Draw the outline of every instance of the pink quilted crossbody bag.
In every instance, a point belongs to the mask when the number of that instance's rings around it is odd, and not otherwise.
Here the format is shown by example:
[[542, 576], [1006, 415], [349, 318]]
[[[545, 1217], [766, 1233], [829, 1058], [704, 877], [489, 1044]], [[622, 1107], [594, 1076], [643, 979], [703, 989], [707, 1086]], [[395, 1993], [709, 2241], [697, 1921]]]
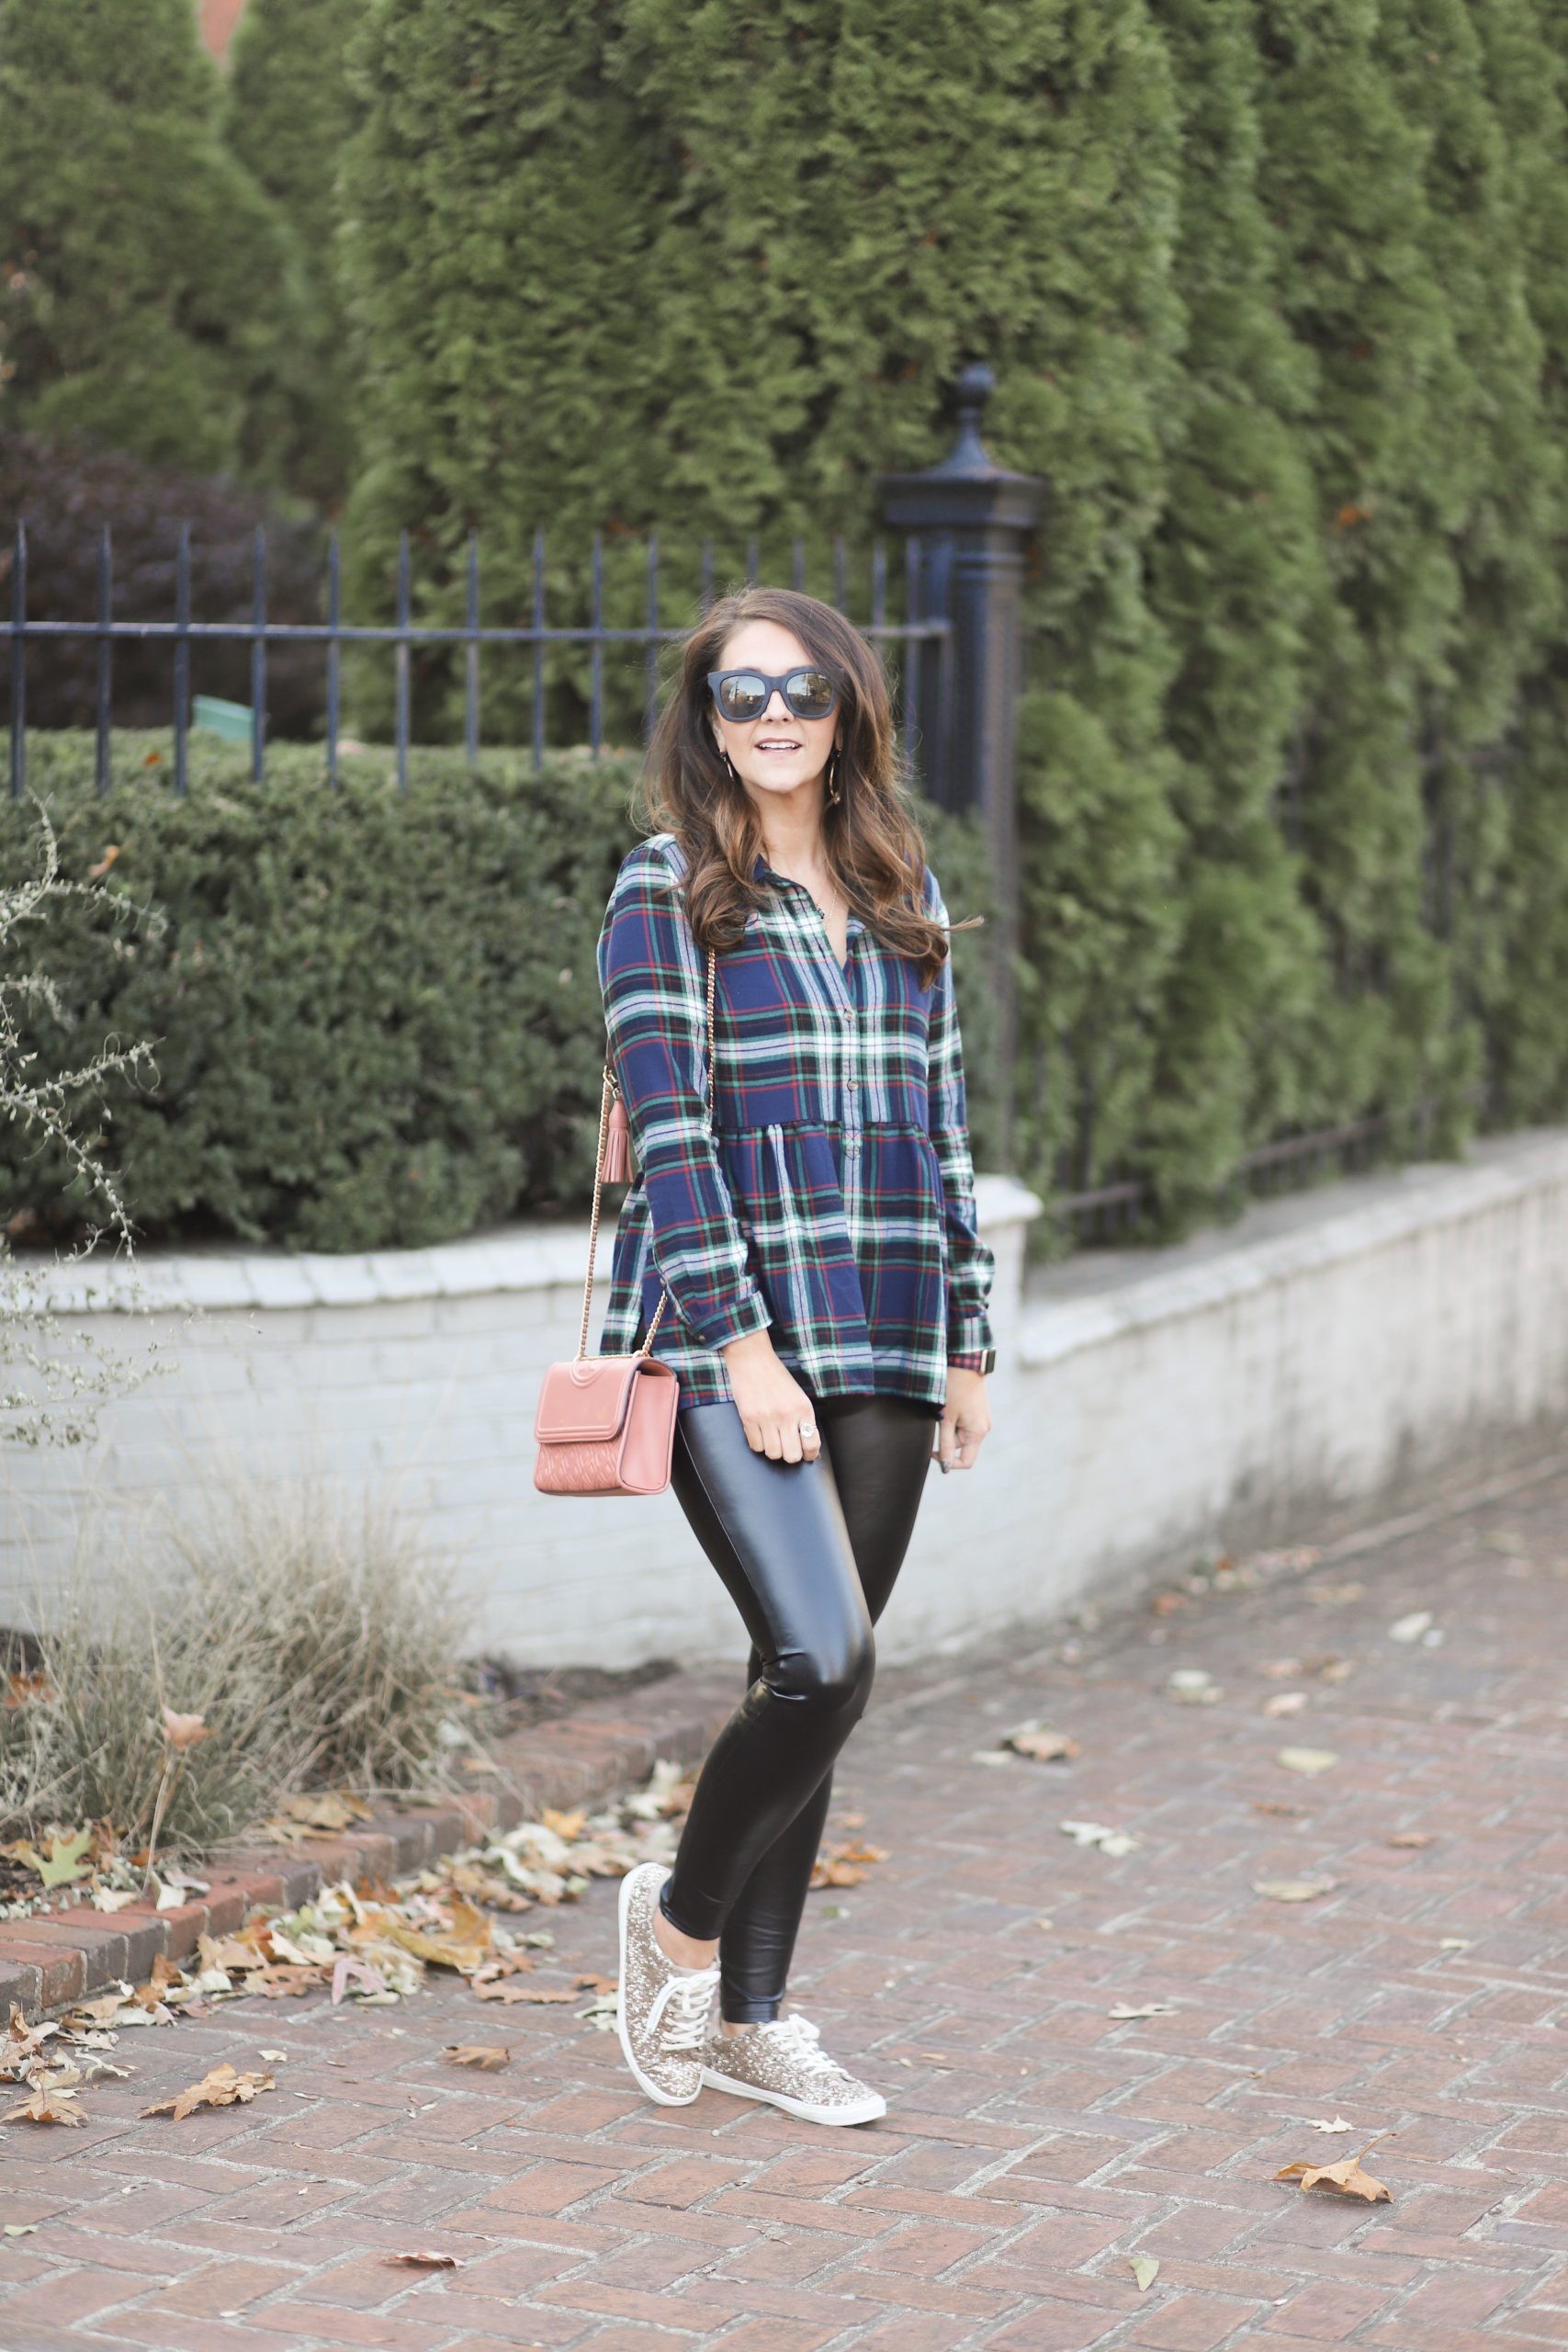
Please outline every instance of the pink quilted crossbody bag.
[[[542, 1493], [581, 1496], [645, 1495], [661, 1491], [670, 1482], [679, 1392], [679, 1379], [671, 1367], [651, 1355], [652, 1343], [671, 1296], [666, 1286], [639, 1351], [623, 1356], [587, 1356], [603, 1183], [628, 1181], [631, 1171], [629, 1123], [608, 1060], [604, 1066], [587, 1269], [577, 1355], [547, 1368], [537, 1402], [535, 1427], [537, 1449], [533, 1483]], [[707, 1114], [712, 1129], [716, 962], [710, 949], [707, 976]]]

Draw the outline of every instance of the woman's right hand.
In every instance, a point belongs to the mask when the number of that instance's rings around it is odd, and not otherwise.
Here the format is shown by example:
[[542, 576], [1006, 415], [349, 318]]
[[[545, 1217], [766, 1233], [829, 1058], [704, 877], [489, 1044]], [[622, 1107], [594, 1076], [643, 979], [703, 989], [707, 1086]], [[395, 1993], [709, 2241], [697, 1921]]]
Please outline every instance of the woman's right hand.
[[[770, 1458], [789, 1463], [817, 1460], [822, 1443], [812, 1400], [780, 1360], [765, 1329], [732, 1341], [720, 1349], [733, 1396], [750, 1447]], [[808, 1425], [810, 1434], [802, 1436], [802, 1423]]]

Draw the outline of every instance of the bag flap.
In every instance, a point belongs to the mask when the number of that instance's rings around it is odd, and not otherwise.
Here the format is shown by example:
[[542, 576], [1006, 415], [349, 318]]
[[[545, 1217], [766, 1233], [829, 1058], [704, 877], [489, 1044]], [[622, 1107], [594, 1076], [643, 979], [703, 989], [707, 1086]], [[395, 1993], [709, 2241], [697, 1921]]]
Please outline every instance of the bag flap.
[[548, 1367], [536, 1407], [535, 1435], [541, 1442], [604, 1442], [618, 1436], [623, 1427], [640, 1365], [636, 1354], [567, 1361]]

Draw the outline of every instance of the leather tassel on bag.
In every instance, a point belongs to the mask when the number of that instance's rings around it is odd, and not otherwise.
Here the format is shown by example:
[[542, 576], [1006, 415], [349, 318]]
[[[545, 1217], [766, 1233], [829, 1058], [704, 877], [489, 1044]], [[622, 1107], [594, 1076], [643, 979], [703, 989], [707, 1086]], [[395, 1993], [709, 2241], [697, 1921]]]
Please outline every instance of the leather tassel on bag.
[[633, 1182], [629, 1123], [624, 1102], [617, 1091], [610, 1110], [605, 1138], [603, 1172], [604, 1181], [615, 1183]]

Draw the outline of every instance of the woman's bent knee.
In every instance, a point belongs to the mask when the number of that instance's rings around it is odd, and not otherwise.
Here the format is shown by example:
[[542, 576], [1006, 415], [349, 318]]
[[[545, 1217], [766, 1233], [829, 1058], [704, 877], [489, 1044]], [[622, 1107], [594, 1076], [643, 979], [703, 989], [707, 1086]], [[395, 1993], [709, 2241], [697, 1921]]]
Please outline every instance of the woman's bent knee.
[[764, 1679], [774, 1695], [814, 1714], [855, 1719], [865, 1710], [874, 1676], [875, 1645], [868, 1628], [863, 1634], [837, 1644], [815, 1645], [784, 1653]]

